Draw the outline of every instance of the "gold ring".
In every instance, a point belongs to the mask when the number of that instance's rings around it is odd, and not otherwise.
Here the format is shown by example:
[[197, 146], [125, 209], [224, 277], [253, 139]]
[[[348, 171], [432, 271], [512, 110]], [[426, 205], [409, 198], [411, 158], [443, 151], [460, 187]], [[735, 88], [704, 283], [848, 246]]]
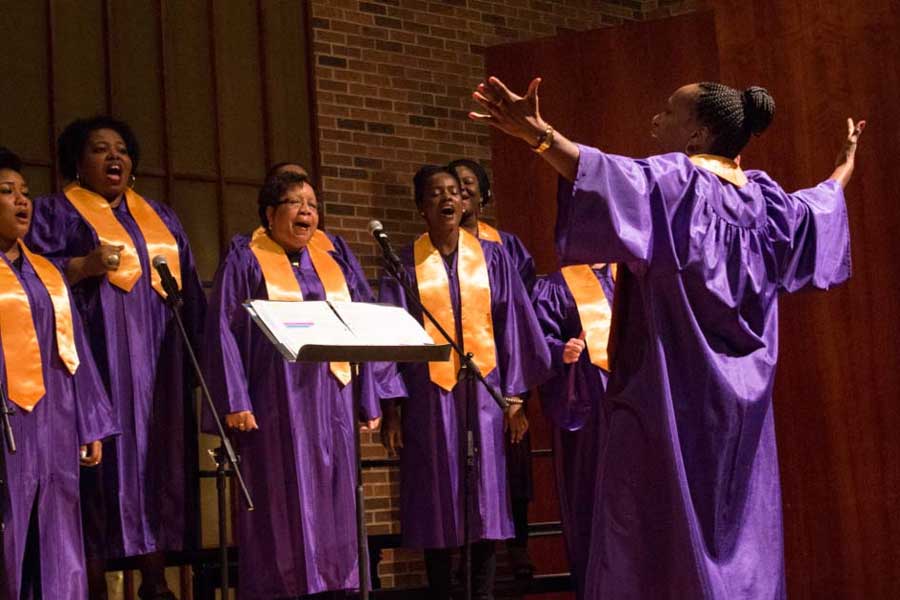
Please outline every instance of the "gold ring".
[[108, 267], [117, 267], [120, 263], [120, 256], [117, 252], [116, 254], [111, 254], [106, 257], [105, 262]]

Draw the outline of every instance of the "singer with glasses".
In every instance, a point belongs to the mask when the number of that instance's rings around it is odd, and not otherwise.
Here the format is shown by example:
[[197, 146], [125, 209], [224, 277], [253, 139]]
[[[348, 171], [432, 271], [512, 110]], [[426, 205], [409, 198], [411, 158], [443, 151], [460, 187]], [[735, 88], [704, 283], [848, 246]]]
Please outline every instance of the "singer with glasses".
[[79, 466], [95, 467], [102, 459], [101, 440], [117, 433], [119, 427], [88, 345], [82, 323], [62, 273], [47, 259], [34, 254], [23, 241], [32, 220], [32, 203], [18, 157], [5, 148], [0, 148], [0, 383], [4, 405], [0, 409], [13, 408], [9, 420], [16, 449], [12, 454], [7, 444], [0, 441], [0, 540], [0, 598], [52, 598], [62, 600], [81, 600], [87, 596], [79, 494]]
[[203, 363], [211, 391], [240, 450], [246, 483], [257, 507], [256, 511], [237, 510], [237, 539], [240, 547], [238, 581], [239, 597], [245, 600], [304, 597], [327, 592], [335, 599], [360, 586], [357, 566], [355, 423], [362, 420], [365, 432], [377, 429], [380, 417], [371, 362], [362, 366], [362, 414], [354, 415], [349, 363], [303, 363], [287, 362], [242, 306], [247, 299], [298, 301], [369, 301], [369, 286], [355, 275], [360, 266], [347, 264], [346, 258], [313, 243], [318, 231], [318, 203], [316, 191], [305, 176], [286, 172], [268, 179], [259, 192], [258, 207], [261, 226], [251, 238], [235, 239], [218, 270], [212, 291]]
[[[473, 357], [486, 380], [510, 400], [506, 415], [482, 386], [474, 387], [474, 397], [468, 398], [466, 383], [457, 383], [459, 362], [456, 357], [446, 362], [398, 365], [406, 391], [401, 399], [384, 399], [383, 442], [390, 452], [399, 452], [401, 463], [401, 521], [404, 546], [424, 550], [431, 599], [450, 599], [451, 552], [464, 544], [464, 509], [463, 498], [466, 416], [470, 417], [476, 451], [469, 500], [469, 539], [473, 543], [471, 555], [474, 598], [492, 598], [496, 562], [494, 541], [513, 537], [514, 532], [507, 481], [504, 435], [511, 417], [523, 407], [519, 396], [541, 381], [549, 368], [550, 355], [527, 293], [512, 261], [498, 244], [480, 240], [461, 228], [462, 204], [457, 174], [445, 167], [423, 166], [414, 177], [416, 205], [428, 231], [399, 253], [401, 274], [418, 294], [420, 301]], [[403, 307], [421, 321], [423, 316], [409, 306], [401, 284], [385, 274], [382, 278], [380, 301]], [[428, 320], [422, 323], [437, 343], [443, 340]]]
[[35, 200], [33, 225], [27, 240], [36, 250], [63, 262], [77, 305], [85, 320], [91, 347], [123, 431], [121, 436], [104, 444], [104, 463], [99, 469], [84, 473], [81, 484], [86, 548], [92, 600], [106, 598], [105, 566], [108, 559], [137, 555], [143, 577], [139, 595], [143, 600], [175, 598], [164, 580], [164, 552], [191, 548], [196, 537], [196, 428], [191, 399], [193, 381], [159, 276], [150, 263], [155, 256], [164, 256], [182, 291], [184, 320], [195, 343], [200, 337], [206, 304], [187, 237], [172, 208], [141, 196], [133, 187], [140, 155], [138, 141], [128, 125], [105, 115], [71, 122], [58, 138], [58, 157], [61, 174], [70, 182], [62, 192]]

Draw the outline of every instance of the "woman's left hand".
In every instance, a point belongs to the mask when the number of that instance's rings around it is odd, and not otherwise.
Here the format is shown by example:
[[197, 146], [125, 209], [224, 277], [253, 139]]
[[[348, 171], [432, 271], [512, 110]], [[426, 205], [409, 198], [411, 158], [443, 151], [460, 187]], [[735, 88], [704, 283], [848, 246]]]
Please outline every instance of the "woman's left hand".
[[98, 440], [89, 443], [89, 444], [80, 446], [80, 465], [87, 467], [93, 467], [99, 465], [102, 459], [102, 442]]
[[364, 421], [360, 423], [360, 432], [373, 432], [378, 430], [380, 426], [381, 422], [381, 417], [377, 417], [377, 418]]
[[509, 431], [511, 443], [516, 444], [520, 442], [529, 428], [529, 425], [526, 413], [523, 409], [524, 405], [520, 403], [510, 403], [504, 417], [504, 431]]

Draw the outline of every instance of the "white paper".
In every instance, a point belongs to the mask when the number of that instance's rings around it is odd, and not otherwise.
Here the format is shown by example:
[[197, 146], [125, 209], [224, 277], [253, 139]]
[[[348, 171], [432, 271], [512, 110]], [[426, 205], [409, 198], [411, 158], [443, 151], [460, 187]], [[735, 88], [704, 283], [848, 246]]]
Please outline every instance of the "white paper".
[[354, 302], [303, 301], [299, 302], [252, 300], [243, 305], [287, 360], [295, 360], [304, 345], [345, 346], [411, 346], [434, 345], [433, 341], [416, 320], [403, 309], [393, 306]]

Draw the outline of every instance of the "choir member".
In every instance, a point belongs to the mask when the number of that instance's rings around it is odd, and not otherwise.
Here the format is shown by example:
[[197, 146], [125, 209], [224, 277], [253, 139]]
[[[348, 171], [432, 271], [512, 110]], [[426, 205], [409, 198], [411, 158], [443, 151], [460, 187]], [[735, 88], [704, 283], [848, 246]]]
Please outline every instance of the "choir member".
[[[508, 555], [515, 575], [519, 577], [528, 577], [533, 574], [534, 566], [527, 552], [528, 536], [528, 506], [533, 498], [533, 487], [530, 437], [525, 406], [510, 420], [510, 434], [506, 443], [507, 467], [515, 536], [507, 542]], [[456, 159], [448, 165], [456, 174], [460, 181], [463, 213], [461, 227], [477, 238], [500, 244], [509, 255], [522, 280], [527, 292], [531, 293], [536, 277], [534, 260], [522, 241], [513, 234], [495, 229], [480, 219], [482, 209], [493, 200], [490, 180], [486, 171], [478, 162], [468, 159]], [[523, 399], [527, 400], [527, 395], [523, 395]]]
[[595, 489], [598, 478], [598, 468], [606, 437], [606, 423], [610, 410], [604, 399], [609, 367], [607, 345], [611, 323], [615, 265], [598, 264], [590, 265], [569, 265], [537, 281], [532, 294], [535, 311], [545, 335], [551, 353], [553, 376], [540, 386], [540, 397], [544, 414], [553, 424], [553, 456], [563, 531], [577, 598], [584, 598], [585, 572], [590, 551]]
[[79, 496], [79, 464], [92, 468], [99, 464], [103, 454], [101, 440], [119, 432], [115, 416], [89, 348], [82, 323], [62, 273], [49, 260], [33, 253], [23, 241], [32, 220], [32, 203], [18, 156], [0, 147], [0, 384], [3, 388], [5, 403], [0, 410], [13, 409], [9, 420], [18, 451], [8, 455], [5, 443], [0, 449], [0, 597], [13, 599], [52, 598], [62, 600], [81, 600], [88, 595]]
[[846, 142], [831, 177], [815, 187], [789, 194], [762, 171], [743, 171], [736, 161], [751, 136], [763, 133], [774, 116], [774, 102], [766, 90], [754, 86], [742, 92], [718, 83], [690, 84], [676, 90], [653, 120], [653, 134], [667, 153], [637, 160], [574, 144], [540, 118], [536, 78], [524, 97], [517, 96], [494, 77], [479, 85], [474, 97], [487, 111], [470, 115], [528, 143], [562, 176], [558, 197], [557, 245], [562, 263], [621, 262], [616, 285], [616, 320], [607, 401], [610, 408], [606, 445], [602, 453], [585, 593], [586, 598], [783, 598], [785, 594], [781, 500], [772, 405], [772, 389], [778, 350], [778, 295], [807, 288], [825, 289], [845, 281], [850, 275], [849, 231], [843, 189], [852, 174], [857, 141], [865, 124], [849, 121]]
[[191, 392], [193, 384], [182, 343], [157, 272], [150, 264], [154, 257], [163, 255], [181, 288], [184, 301], [182, 313], [194, 343], [199, 339], [206, 304], [187, 237], [172, 208], [141, 196], [133, 187], [140, 155], [138, 141], [127, 123], [105, 116], [70, 122], [58, 139], [58, 156], [61, 173], [70, 183], [59, 193], [36, 199], [33, 225], [27, 240], [38, 251], [62, 261], [77, 304], [85, 320], [90, 344], [122, 429], [122, 435], [104, 444], [104, 465], [83, 475], [81, 487], [91, 598], [106, 598], [105, 569], [107, 559], [135, 556], [143, 576], [139, 595], [143, 600], [175, 598], [164, 581], [164, 552], [190, 548], [196, 535], [196, 429]]
[[[492, 598], [495, 563], [494, 540], [508, 539], [514, 535], [507, 481], [503, 433], [522, 406], [519, 396], [541, 380], [549, 368], [549, 354], [528, 297], [514, 264], [499, 244], [480, 240], [461, 228], [462, 204], [457, 176], [446, 167], [425, 166], [414, 177], [416, 204], [428, 231], [401, 252], [402, 274], [423, 303], [473, 358], [488, 382], [512, 400], [505, 415], [484, 388], [476, 384], [469, 398], [465, 382], [457, 383], [459, 361], [398, 365], [406, 388], [400, 417], [395, 399], [386, 400], [383, 440], [390, 451], [401, 450], [401, 521], [404, 546], [424, 550], [431, 598], [450, 598], [451, 551], [464, 543], [463, 478], [465, 474], [465, 420], [470, 416], [476, 448], [468, 511], [474, 598]], [[380, 301], [406, 308], [421, 321], [423, 315], [410, 306], [398, 281], [382, 276]], [[433, 325], [427, 320], [422, 324], [438, 343], [442, 340]]]
[[375, 430], [381, 419], [370, 366], [363, 365], [362, 415], [355, 415], [348, 363], [292, 363], [283, 357], [242, 306], [247, 299], [361, 301], [369, 300], [368, 286], [355, 275], [359, 267], [348, 264], [344, 256], [314, 245], [318, 222], [317, 193], [306, 177], [293, 173], [284, 173], [268, 179], [259, 193], [260, 228], [249, 239], [235, 240], [216, 275], [207, 324], [208, 335], [204, 361], [212, 392], [229, 428], [235, 431], [244, 477], [257, 509], [248, 513], [242, 501], [238, 509], [239, 595], [243, 600], [295, 597], [335, 591], [339, 594], [359, 587], [355, 506], [355, 439], [357, 418], [364, 421], [364, 430]]

